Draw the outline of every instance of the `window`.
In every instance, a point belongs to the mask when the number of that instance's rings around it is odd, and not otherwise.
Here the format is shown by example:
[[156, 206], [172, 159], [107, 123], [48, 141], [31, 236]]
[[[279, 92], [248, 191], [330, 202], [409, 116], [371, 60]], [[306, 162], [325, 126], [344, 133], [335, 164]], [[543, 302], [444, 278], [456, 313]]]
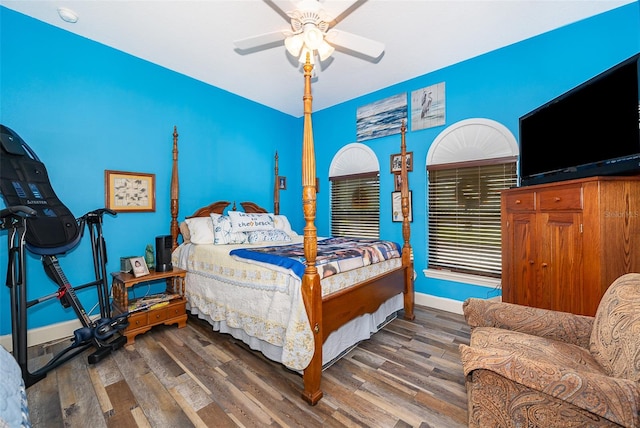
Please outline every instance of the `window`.
[[334, 157], [330, 166], [329, 177], [331, 181], [331, 236], [379, 238], [380, 213], [379, 182], [379, 163], [375, 154], [368, 146], [358, 143], [352, 143], [342, 148]]
[[501, 242], [500, 191], [517, 185], [517, 144], [512, 134], [501, 124], [485, 119], [470, 119], [459, 122], [444, 130], [433, 143], [427, 156], [428, 194], [428, 253], [427, 270], [447, 271], [496, 278], [501, 277]]
[[501, 240], [500, 191], [516, 185], [516, 162], [507, 162], [484, 165], [430, 170], [428, 174], [428, 204], [429, 269], [442, 269], [465, 273], [494, 277], [501, 277]]
[[354, 176], [331, 178], [331, 236], [375, 238], [379, 238], [379, 220], [380, 216], [379, 197], [379, 173]]

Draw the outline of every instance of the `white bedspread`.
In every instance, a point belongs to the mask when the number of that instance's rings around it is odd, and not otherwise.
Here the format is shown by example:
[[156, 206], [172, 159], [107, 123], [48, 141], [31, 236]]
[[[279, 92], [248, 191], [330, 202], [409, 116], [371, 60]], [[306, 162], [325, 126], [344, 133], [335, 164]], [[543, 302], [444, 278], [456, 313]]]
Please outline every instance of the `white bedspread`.
[[[186, 278], [186, 294], [189, 310], [212, 324], [214, 330], [229, 333], [248, 344], [253, 349], [260, 350], [266, 356], [294, 370], [302, 370], [308, 366], [314, 351], [313, 337], [301, 294], [300, 280], [286, 270], [280, 271], [234, 259], [227, 254], [234, 248], [246, 248], [252, 244], [230, 245], [196, 245], [188, 243], [179, 246], [173, 254], [173, 265], [188, 270]], [[348, 346], [370, 337], [371, 333], [376, 331], [389, 314], [401, 309], [403, 304], [401, 293], [382, 307], [381, 311], [374, 316], [364, 316], [360, 323], [345, 327], [347, 338], [332, 334], [323, 345], [323, 364], [328, 363]], [[322, 280], [323, 296], [332, 293], [350, 285], [372, 277], [401, 265], [401, 259], [392, 259], [384, 262], [329, 277]], [[293, 237], [294, 242], [302, 242], [303, 236]], [[260, 247], [266, 244], [253, 244]]]

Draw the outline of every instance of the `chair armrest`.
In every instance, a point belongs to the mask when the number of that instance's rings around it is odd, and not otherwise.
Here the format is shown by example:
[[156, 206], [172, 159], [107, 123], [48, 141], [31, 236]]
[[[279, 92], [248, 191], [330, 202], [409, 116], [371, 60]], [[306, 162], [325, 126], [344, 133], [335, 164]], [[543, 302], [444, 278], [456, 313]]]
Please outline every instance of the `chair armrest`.
[[604, 374], [591, 371], [580, 372], [555, 365], [545, 361], [533, 360], [527, 357], [525, 349], [521, 352], [494, 348], [479, 348], [459, 345], [465, 377], [475, 370], [489, 370], [513, 382], [561, 400], [623, 426], [640, 427], [640, 385], [636, 382], [627, 379], [610, 377]]
[[577, 345], [588, 349], [594, 318], [592, 317], [519, 305], [509, 303], [471, 298], [463, 302], [463, 310], [466, 321], [471, 328], [480, 327], [494, 327], [521, 332]]

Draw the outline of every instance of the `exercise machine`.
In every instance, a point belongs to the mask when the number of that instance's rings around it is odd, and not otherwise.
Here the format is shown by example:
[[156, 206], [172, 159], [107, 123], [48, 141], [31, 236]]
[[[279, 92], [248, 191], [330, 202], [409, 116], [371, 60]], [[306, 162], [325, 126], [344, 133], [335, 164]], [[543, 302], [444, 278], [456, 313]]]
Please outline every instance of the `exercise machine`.
[[[116, 215], [114, 211], [104, 208], [91, 211], [76, 219], [58, 198], [52, 188], [44, 165], [30, 147], [10, 128], [0, 125], [0, 190], [8, 208], [0, 210], [0, 230], [8, 230], [8, 264], [6, 285], [10, 290], [11, 320], [13, 354], [19, 365], [27, 388], [45, 377], [48, 372], [93, 346], [96, 350], [88, 356], [88, 363], [94, 364], [125, 344], [127, 339], [120, 333], [128, 324], [128, 312], [112, 318], [109, 297], [109, 286], [106, 273], [107, 253], [102, 228], [104, 214]], [[28, 309], [35, 305], [55, 298], [56, 297], [65, 309], [71, 307], [83, 326], [75, 331], [69, 346], [55, 355], [44, 365], [31, 373], [27, 364], [27, 319]], [[84, 234], [85, 226], [89, 231], [95, 280], [73, 287], [61, 268], [58, 258], [78, 245]], [[58, 285], [56, 292], [31, 300], [27, 300], [26, 251], [41, 257], [45, 274]], [[93, 319], [85, 310], [75, 291], [96, 287], [100, 316]]]

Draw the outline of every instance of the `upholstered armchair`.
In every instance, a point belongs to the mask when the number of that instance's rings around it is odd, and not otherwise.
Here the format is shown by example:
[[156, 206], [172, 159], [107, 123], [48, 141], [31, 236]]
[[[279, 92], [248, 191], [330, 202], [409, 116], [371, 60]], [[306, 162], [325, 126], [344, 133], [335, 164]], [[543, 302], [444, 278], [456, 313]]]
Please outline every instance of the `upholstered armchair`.
[[463, 304], [464, 314], [472, 332], [469, 346], [460, 345], [468, 396], [469, 427], [602, 427], [607, 426], [640, 427], [640, 274], [625, 274], [612, 283], [601, 300], [595, 318], [481, 299], [469, 299]]

